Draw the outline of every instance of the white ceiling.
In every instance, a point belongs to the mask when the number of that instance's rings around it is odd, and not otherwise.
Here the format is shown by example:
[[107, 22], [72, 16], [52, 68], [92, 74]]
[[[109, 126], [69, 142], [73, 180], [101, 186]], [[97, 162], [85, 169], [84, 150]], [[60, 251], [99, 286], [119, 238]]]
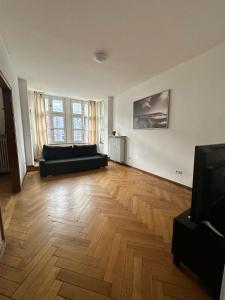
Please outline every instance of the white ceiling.
[[[116, 95], [133, 86], [180, 63], [193, 57], [224, 41], [224, 0], [0, 0], [0, 30], [17, 73], [21, 77], [27, 79], [29, 87], [54, 94], [94, 99], [102, 98], [109, 95]], [[98, 65], [93, 59], [93, 53], [98, 50], [106, 50], [109, 56], [107, 62]]]

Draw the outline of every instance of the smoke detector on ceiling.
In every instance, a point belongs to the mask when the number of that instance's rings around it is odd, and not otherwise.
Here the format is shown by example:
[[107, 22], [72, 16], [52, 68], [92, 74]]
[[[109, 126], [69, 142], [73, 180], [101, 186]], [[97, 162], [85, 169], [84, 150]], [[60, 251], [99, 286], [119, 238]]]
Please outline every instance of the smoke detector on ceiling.
[[104, 62], [107, 58], [107, 54], [105, 52], [101, 51], [97, 52], [96, 52], [94, 56], [94, 60], [99, 63], [100, 63]]

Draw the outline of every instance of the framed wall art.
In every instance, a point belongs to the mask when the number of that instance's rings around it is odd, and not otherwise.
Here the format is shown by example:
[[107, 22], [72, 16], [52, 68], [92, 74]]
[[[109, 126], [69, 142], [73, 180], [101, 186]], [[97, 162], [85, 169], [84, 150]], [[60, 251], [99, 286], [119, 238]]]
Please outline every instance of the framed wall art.
[[153, 95], [133, 102], [133, 129], [149, 129], [164, 128], [168, 128], [169, 116], [170, 91], [171, 90], [166, 90], [159, 93]]

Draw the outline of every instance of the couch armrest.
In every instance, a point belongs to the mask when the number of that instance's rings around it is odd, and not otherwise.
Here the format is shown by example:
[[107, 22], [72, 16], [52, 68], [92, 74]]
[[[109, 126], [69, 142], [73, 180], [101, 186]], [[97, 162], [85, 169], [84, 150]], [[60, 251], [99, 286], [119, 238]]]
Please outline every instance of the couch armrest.
[[108, 166], [108, 155], [107, 154], [99, 153], [100, 152], [96, 153], [101, 156], [102, 156], [102, 157], [104, 160], [104, 166]]
[[45, 165], [46, 160], [44, 159], [46, 158], [42, 157], [39, 159], [39, 165]]
[[46, 162], [45, 158], [43, 157], [41, 157], [39, 161], [39, 165], [40, 175], [42, 177], [46, 177], [47, 175], [47, 171], [45, 162]]
[[97, 154], [102, 156], [106, 158], [108, 158], [108, 155], [103, 153], [99, 153], [99, 151]]

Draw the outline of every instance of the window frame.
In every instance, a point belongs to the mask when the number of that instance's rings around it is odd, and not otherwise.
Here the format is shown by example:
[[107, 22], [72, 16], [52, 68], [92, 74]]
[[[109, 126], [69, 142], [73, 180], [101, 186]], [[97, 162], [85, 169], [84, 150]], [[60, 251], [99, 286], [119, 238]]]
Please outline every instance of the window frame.
[[[46, 101], [45, 104], [45, 116], [46, 120], [47, 136], [48, 144], [51, 145], [66, 144], [67, 142], [67, 131], [66, 108], [66, 99], [62, 97], [55, 96], [49, 95], [45, 95], [45, 102], [47, 98], [48, 99], [48, 103], [47, 108], [48, 106], [48, 111], [46, 111]], [[53, 109], [53, 101], [55, 100], [59, 100], [63, 102], [63, 112], [54, 112]], [[58, 117], [57, 116], [63, 117], [64, 119], [64, 126], [65, 127], [61, 128], [54, 127], [54, 117]], [[54, 131], [58, 129], [59, 130], [64, 130], [64, 140], [62, 141], [55, 141], [54, 135]], [[51, 127], [49, 129], [47, 119], [48, 117], [50, 120]], [[50, 142], [49, 139], [49, 135], [50, 137]], [[49, 133], [50, 130], [50, 135]]]
[[[88, 144], [88, 110], [86, 116], [85, 111], [85, 105], [88, 105], [88, 101], [62, 97], [45, 94], [44, 96], [45, 102], [45, 115], [47, 132], [47, 136], [48, 144], [51, 145], [74, 144]], [[54, 136], [54, 130], [62, 128], [55, 128], [53, 120], [54, 116], [64, 116], [64, 141], [55, 141]], [[53, 107], [52, 100], [59, 100], [63, 101], [63, 112], [53, 112], [52, 107]], [[82, 129], [73, 129], [73, 117], [82, 118]], [[81, 103], [82, 113], [80, 114], [73, 113], [73, 103]], [[74, 131], [82, 131], [83, 140], [74, 140]], [[50, 122], [51, 128], [48, 127], [47, 118], [50, 118]], [[48, 99], [48, 105], [46, 105], [46, 99]], [[86, 128], [85, 125], [85, 118], [86, 120]], [[49, 133], [50, 130], [50, 135]]]
[[[71, 139], [72, 143], [79, 144], [88, 144], [88, 116], [89, 115], [85, 116], [85, 105], [88, 105], [88, 101], [83, 100], [71, 99], [70, 98], [70, 103], [71, 121]], [[80, 129], [74, 129], [73, 126], [73, 118], [81, 118], [82, 120], [82, 128]], [[81, 104], [81, 114], [75, 113], [73, 113], [73, 103], [77, 103]], [[74, 137], [74, 132], [76, 131], [81, 131], [83, 136], [83, 140], [81, 141], [75, 140]], [[87, 120], [87, 129], [85, 129], [85, 117]], [[87, 142], [85, 139], [85, 131], [87, 135]]]

